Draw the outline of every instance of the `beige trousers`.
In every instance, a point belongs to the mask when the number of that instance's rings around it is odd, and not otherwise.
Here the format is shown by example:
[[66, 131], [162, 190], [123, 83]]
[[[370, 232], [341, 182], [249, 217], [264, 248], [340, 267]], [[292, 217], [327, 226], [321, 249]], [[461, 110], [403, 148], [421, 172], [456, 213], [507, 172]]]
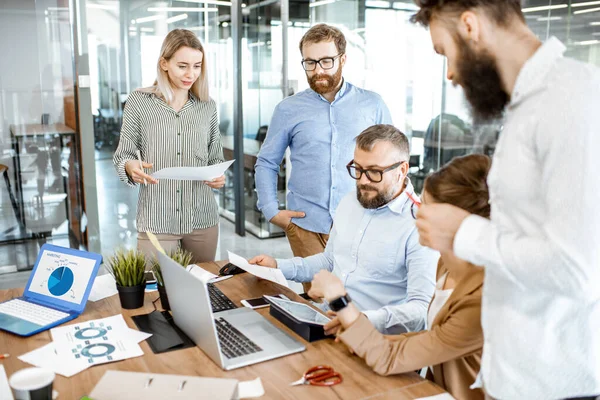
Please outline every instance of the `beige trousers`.
[[[155, 235], [163, 248], [167, 253], [180, 247], [192, 253], [193, 257], [192, 262], [195, 263], [214, 261], [218, 242], [218, 237], [219, 227], [216, 225], [207, 229], [195, 230], [189, 234], [181, 235], [159, 234]], [[137, 249], [145, 254], [148, 260], [155, 256], [154, 247], [149, 240], [145, 232], [138, 232]], [[147, 263], [148, 267], [151, 264]]]
[[[329, 234], [324, 234], [308, 231], [292, 223], [290, 223], [286, 228], [286, 233], [290, 246], [295, 257], [306, 257], [321, 253], [323, 252], [329, 238]], [[311, 284], [309, 283], [302, 283], [305, 292], [310, 291]]]

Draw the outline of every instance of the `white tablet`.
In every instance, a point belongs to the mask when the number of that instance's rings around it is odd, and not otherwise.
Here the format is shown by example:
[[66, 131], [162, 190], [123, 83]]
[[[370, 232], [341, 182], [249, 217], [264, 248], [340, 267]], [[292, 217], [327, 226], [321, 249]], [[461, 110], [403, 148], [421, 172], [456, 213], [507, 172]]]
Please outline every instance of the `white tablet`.
[[330, 321], [329, 318], [305, 304], [286, 300], [280, 298], [264, 295], [263, 297], [294, 318], [300, 321], [318, 325], [324, 325]]

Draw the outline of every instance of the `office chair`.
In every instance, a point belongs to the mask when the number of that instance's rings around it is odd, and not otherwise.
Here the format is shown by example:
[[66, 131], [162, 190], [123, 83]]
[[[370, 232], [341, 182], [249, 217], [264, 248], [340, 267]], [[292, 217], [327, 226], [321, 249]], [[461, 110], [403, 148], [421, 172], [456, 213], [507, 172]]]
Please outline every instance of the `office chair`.
[[268, 125], [262, 125], [264, 126], [260, 126], [255, 137], [255, 141], [256, 140], [262, 144], [266, 138], [268, 130]]

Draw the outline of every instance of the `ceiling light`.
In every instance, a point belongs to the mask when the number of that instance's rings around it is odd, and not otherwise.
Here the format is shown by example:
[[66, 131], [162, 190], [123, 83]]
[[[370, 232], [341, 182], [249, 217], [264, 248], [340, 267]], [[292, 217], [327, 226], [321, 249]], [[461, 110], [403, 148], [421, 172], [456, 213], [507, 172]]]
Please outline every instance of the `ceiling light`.
[[154, 21], [164, 18], [163, 16], [159, 15], [155, 16], [152, 16], [139, 18], [135, 19], [135, 23], [142, 23]]
[[188, 18], [188, 15], [186, 14], [179, 14], [181, 15], [174, 16], [167, 19], [166, 20], [167, 24], [168, 24], [183, 20]]
[[146, 10], [149, 12], [217, 12], [219, 8], [201, 8], [181, 7], [151, 7]]
[[569, 6], [566, 4], [561, 4], [559, 5], [555, 5], [545, 6], [535, 7], [523, 8], [522, 11], [524, 13], [540, 11], [544, 11], [551, 10], [567, 8]]
[[593, 26], [600, 26], [600, 21], [595, 21], [597, 22], [591, 22], [590, 25]]
[[558, 16], [554, 16], [550, 17], [543, 17], [537, 18], [537, 21], [543, 22], [544, 21], [553, 21], [562, 20], [562, 17]]
[[600, 8], [593, 8], [591, 9], [579, 10], [572, 13], [575, 15], [587, 13], [593, 12], [600, 11]]
[[317, 1], [310, 3], [309, 2], [309, 7], [313, 8], [316, 7], [328, 4], [330, 4], [334, 3], [338, 0], [323, 0], [321, 1]]
[[210, 0], [177, 0], [179, 1], [188, 3], [190, 2], [197, 3], [201, 3], [215, 5], [223, 6], [227, 6], [231, 7], [232, 3], [230, 1]]
[[600, 5], [600, 1], [591, 1], [591, 2], [573, 3], [572, 2], [571, 7], [577, 8], [578, 7], [592, 6], [596, 5]]
[[222, 25], [224, 28], [228, 27], [229, 25], [229, 23], [227, 22], [223, 22]]
[[574, 45], [583, 46], [589, 45], [600, 44], [600, 40], [589, 40], [587, 41], [575, 42]]

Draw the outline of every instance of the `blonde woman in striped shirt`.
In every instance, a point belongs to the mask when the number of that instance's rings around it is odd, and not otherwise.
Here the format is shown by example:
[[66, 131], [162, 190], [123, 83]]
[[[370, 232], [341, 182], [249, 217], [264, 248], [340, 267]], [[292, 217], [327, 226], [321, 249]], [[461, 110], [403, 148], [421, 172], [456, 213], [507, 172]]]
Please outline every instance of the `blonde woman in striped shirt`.
[[[156, 180], [144, 170], [156, 171], [169, 167], [199, 167], [223, 162], [222, 147], [215, 101], [209, 98], [205, 54], [203, 47], [196, 35], [190, 31], [177, 28], [168, 34], [163, 43], [157, 66], [157, 79], [152, 87], [135, 90], [129, 95], [124, 110], [120, 141], [113, 160], [116, 169], [121, 180], [131, 187], [140, 186], [137, 211], [138, 249], [150, 255], [153, 249], [145, 232], [155, 233], [165, 251], [181, 247], [193, 253], [195, 262], [213, 261], [215, 257], [218, 238], [218, 207], [212, 191], [223, 186], [225, 181], [224, 175], [210, 182], [175, 180]], [[141, 168], [137, 155], [139, 150], [143, 164]]]

